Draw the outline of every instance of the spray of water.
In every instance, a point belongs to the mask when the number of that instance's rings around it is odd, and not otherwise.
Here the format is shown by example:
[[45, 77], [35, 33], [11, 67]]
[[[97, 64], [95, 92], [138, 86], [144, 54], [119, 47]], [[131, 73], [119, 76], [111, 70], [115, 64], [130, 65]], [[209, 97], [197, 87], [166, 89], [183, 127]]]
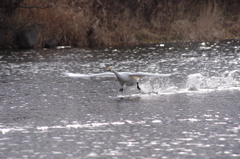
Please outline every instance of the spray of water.
[[151, 79], [147, 80], [143, 83], [141, 87], [144, 94], [172, 94], [176, 93], [201, 92], [205, 92], [221, 90], [231, 90], [235, 89], [239, 90], [240, 88], [240, 71], [238, 70], [235, 70], [231, 71], [227, 71], [218, 76], [206, 76], [200, 73], [197, 73], [188, 75], [186, 80], [182, 85], [180, 88], [176, 82], [175, 84], [172, 80], [165, 78], [167, 79]]

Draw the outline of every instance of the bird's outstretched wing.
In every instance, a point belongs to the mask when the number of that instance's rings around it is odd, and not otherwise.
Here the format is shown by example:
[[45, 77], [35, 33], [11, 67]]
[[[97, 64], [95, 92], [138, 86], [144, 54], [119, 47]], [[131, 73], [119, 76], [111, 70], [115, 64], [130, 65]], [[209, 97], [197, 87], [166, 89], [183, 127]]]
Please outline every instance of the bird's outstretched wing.
[[168, 77], [172, 75], [173, 74], [158, 74], [150, 73], [138, 72], [136, 73], [130, 73], [129, 76], [131, 76], [136, 79], [140, 79], [146, 76], [153, 77]]
[[66, 75], [64, 76], [75, 78], [84, 78], [99, 77], [114, 77], [115, 76], [114, 73], [108, 72], [96, 74], [88, 74], [90, 75], [85, 74], [71, 73], [66, 73], [68, 72], [62, 74]]

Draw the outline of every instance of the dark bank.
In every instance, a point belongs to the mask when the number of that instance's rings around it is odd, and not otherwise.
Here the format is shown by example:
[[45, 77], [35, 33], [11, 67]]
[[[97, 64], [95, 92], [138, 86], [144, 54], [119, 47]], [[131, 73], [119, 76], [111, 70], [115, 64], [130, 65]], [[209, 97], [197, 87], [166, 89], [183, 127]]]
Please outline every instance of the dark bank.
[[192, 0], [102, 0], [2, 0], [0, 3], [0, 12], [1, 16], [0, 23], [0, 48], [29, 48], [54, 47], [58, 45], [68, 45], [76, 47], [81, 47], [110, 46], [157, 42], [194, 41], [210, 41], [230, 39], [238, 39], [240, 36], [240, 1], [236, 0], [200, 0], [198, 1]]

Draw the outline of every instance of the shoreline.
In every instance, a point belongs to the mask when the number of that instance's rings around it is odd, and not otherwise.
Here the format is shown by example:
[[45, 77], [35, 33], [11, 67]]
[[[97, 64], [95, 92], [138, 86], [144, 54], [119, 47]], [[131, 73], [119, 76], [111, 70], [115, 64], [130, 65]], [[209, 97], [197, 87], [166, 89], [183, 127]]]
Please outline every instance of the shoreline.
[[[175, 0], [171, 1], [155, 1], [141, 0], [143, 1], [134, 0], [130, 1], [126, 0], [80, 0], [76, 1], [72, 0], [63, 0], [37, 1], [31, 0], [19, 1], [19, 5], [8, 11], [6, 6], [11, 4], [11, 1], [4, 0], [1, 10], [3, 15], [0, 31], [0, 48], [18, 48], [19, 46], [16, 42], [16, 33], [21, 31], [26, 32], [25, 28], [34, 27], [35, 42], [29, 45], [34, 48], [39, 48], [61, 46], [84, 47], [119, 46], [158, 43], [216, 41], [220, 41], [228, 39], [240, 39], [240, 2], [235, 0], [227, 0], [223, 1], [219, 0], [213, 1], [209, 0], [205, 0], [198, 2], [191, 0], [179, 1]], [[26, 47], [23, 44], [21, 46]]]

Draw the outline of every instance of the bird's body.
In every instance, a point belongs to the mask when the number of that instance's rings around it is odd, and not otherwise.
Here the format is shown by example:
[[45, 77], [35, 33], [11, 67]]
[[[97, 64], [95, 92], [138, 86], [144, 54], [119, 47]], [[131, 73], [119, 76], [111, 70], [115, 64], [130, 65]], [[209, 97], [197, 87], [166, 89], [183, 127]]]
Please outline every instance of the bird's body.
[[137, 82], [137, 80], [132, 76], [128, 73], [115, 73], [114, 71], [115, 76], [116, 74], [117, 79], [121, 86], [122, 85], [123, 86], [124, 85], [128, 86], [132, 86], [136, 84]]
[[135, 73], [125, 72], [118, 72], [113, 69], [113, 67], [109, 67], [110, 72], [95, 74], [86, 75], [82, 74], [66, 73], [63, 74], [66, 76], [76, 78], [83, 78], [98, 77], [107, 77], [111, 76], [111, 77], [115, 75], [116, 76], [118, 81], [121, 86], [120, 90], [122, 92], [124, 87], [127, 86], [137, 86], [137, 89], [140, 90], [141, 90], [138, 83], [139, 79], [140, 79], [146, 76], [155, 77], [168, 77], [172, 75], [173, 74], [157, 74], [149, 73], [139, 72]]
[[137, 87], [140, 91], [141, 90], [138, 84], [138, 79], [140, 79], [136, 76], [131, 75], [131, 73], [125, 72], [119, 73], [112, 69], [114, 68], [110, 67], [109, 70], [113, 72], [116, 76], [119, 83], [122, 87], [121, 88], [119, 91], [121, 91], [122, 93], [124, 86], [133, 86], [137, 85]]

